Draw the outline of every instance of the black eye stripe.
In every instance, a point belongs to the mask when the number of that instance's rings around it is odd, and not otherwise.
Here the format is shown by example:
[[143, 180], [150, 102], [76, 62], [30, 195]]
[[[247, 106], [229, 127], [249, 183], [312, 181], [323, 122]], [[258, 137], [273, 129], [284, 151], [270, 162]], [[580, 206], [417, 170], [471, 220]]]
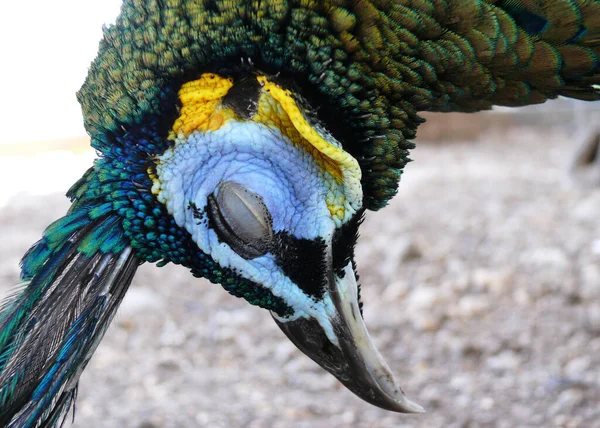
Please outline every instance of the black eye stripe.
[[[318, 300], [322, 298], [327, 284], [327, 276], [330, 268], [327, 262], [327, 247], [325, 241], [320, 238], [313, 240], [296, 238], [284, 232], [278, 232], [275, 236], [275, 247], [271, 251], [275, 254], [277, 263], [282, 269], [285, 275], [307, 294]], [[332, 254], [333, 258], [331, 268], [338, 277], [344, 277], [344, 268], [354, 259], [354, 250], [358, 237], [358, 230], [364, 219], [364, 208], [354, 215], [354, 217], [335, 232], [332, 244]]]
[[275, 244], [272, 251], [275, 256], [276, 262], [287, 277], [308, 295], [313, 297], [318, 300], [322, 298], [327, 282], [328, 265], [327, 260], [327, 247], [325, 242], [321, 237], [314, 240], [304, 239], [294, 237], [285, 232], [278, 232], [275, 236]]
[[365, 210], [362, 209], [356, 213], [353, 218], [336, 231], [334, 235], [332, 245], [333, 261], [332, 265], [334, 273], [340, 277], [344, 277], [344, 268], [354, 259], [354, 250], [359, 234], [359, 228], [364, 220], [364, 214]]

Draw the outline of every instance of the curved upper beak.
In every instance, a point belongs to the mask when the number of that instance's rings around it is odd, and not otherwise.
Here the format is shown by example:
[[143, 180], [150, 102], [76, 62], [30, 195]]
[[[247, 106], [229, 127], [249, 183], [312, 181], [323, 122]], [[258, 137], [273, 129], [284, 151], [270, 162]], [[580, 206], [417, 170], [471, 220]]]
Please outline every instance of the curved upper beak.
[[421, 413], [425, 410], [419, 405], [406, 398], [387, 364], [372, 342], [360, 312], [358, 301], [358, 289], [353, 269], [349, 263], [344, 272], [343, 278], [332, 278], [327, 292], [335, 309], [326, 316], [335, 336], [332, 341], [331, 334], [326, 334], [326, 330], [316, 318], [302, 318], [290, 321], [283, 321], [273, 317], [278, 325], [288, 337], [299, 349], [332, 374], [352, 392], [367, 402], [387, 410], [405, 413]]

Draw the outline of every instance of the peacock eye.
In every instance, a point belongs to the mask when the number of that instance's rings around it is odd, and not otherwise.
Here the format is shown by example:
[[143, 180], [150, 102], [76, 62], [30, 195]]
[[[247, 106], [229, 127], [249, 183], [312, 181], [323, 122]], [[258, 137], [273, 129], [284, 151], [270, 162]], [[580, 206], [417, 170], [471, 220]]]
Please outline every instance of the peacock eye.
[[220, 183], [215, 192], [208, 196], [208, 215], [219, 239], [229, 245], [237, 254], [246, 259], [252, 259], [266, 254], [272, 246], [273, 240], [273, 233], [271, 216], [262, 198], [239, 183], [229, 181]]

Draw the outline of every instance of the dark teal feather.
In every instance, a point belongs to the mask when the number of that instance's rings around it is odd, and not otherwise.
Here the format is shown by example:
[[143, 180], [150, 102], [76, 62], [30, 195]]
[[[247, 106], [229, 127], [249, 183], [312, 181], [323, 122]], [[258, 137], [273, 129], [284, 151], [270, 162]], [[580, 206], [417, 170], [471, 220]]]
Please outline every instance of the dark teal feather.
[[19, 293], [5, 301], [0, 311], [0, 426], [21, 427], [32, 427], [41, 421], [55, 422], [72, 401], [76, 392], [78, 378], [106, 329], [124, 295], [138, 265], [135, 255], [127, 247], [119, 218], [106, 213], [98, 218], [91, 218], [103, 210], [96, 210], [92, 216], [89, 209], [82, 214], [78, 212], [69, 214], [49, 227], [43, 238], [23, 259], [27, 282]]

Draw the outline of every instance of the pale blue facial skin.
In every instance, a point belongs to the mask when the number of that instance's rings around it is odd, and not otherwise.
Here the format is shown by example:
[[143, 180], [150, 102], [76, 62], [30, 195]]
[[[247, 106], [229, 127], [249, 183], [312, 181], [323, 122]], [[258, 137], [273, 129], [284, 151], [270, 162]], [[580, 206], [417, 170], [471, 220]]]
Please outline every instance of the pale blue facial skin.
[[194, 201], [199, 208], [205, 206], [207, 196], [214, 191], [220, 182], [227, 181], [238, 182], [262, 197], [271, 214], [275, 231], [285, 230], [297, 237], [310, 239], [320, 236], [332, 227], [331, 216], [325, 202], [326, 188], [322, 183], [329, 178], [318, 166], [311, 155], [289, 143], [278, 131], [254, 122], [235, 122], [231, 121], [216, 131], [208, 133], [198, 132], [193, 134], [185, 141], [180, 141], [176, 148], [162, 157], [158, 170], [159, 176], [164, 173], [164, 180], [171, 171], [175, 182], [169, 182], [169, 189], [179, 187], [178, 192], [166, 191], [164, 196], [178, 223], [184, 223], [183, 217], [190, 211], [176, 207], [182, 197], [185, 207], [189, 201]]
[[[367, 380], [362, 379], [368, 391], [376, 391], [384, 397], [386, 405], [406, 411], [421, 412], [422, 408], [406, 399], [387, 365], [372, 342], [360, 313], [358, 297], [358, 288], [351, 263], [344, 267], [342, 277], [332, 271], [331, 266], [325, 267], [325, 274], [329, 273], [327, 286], [318, 300], [307, 294], [285, 274], [270, 252], [256, 258], [246, 259], [237, 254], [226, 242], [220, 242], [216, 232], [207, 221], [199, 221], [193, 210], [189, 208], [191, 201], [197, 209], [206, 211], [209, 197], [223, 182], [233, 182], [243, 186], [262, 199], [271, 216], [273, 232], [284, 232], [297, 238], [312, 239], [321, 238], [326, 244], [327, 258], [331, 264], [332, 238], [341, 220], [334, 218], [327, 204], [328, 196], [343, 196], [347, 201], [345, 214], [351, 219], [362, 199], [362, 191], [347, 185], [352, 179], [339, 183], [321, 167], [312, 155], [292, 142], [277, 129], [255, 122], [230, 121], [215, 131], [195, 132], [186, 138], [182, 135], [176, 141], [176, 145], [159, 158], [156, 169], [158, 178], [152, 190], [166, 207], [178, 225], [188, 231], [201, 251], [211, 256], [215, 262], [268, 289], [292, 308], [293, 314], [284, 318], [272, 314], [281, 324], [290, 323], [301, 318], [316, 320], [329, 341], [340, 350], [345, 362], [363, 370]], [[310, 349], [309, 356], [319, 363], [322, 349]], [[335, 332], [344, 331], [345, 336], [339, 338]]]
[[276, 296], [282, 297], [295, 313], [286, 320], [308, 317], [317, 318], [332, 342], [337, 342], [329, 320], [336, 315], [328, 293], [319, 301], [307, 295], [282, 272], [271, 253], [249, 260], [242, 258], [226, 243], [220, 242], [215, 231], [194, 217], [189, 205], [191, 201], [200, 209], [206, 209], [208, 196], [223, 182], [230, 181], [241, 184], [262, 198], [271, 215], [274, 232], [284, 231], [298, 238], [312, 239], [321, 238], [330, 246], [336, 226], [326, 202], [327, 194], [335, 184], [333, 177], [321, 169], [311, 154], [291, 142], [278, 130], [259, 123], [230, 121], [216, 131], [192, 133], [188, 138], [177, 139], [175, 147], [160, 157], [157, 167], [158, 181], [153, 189], [178, 224], [189, 232], [199, 248], [222, 266], [234, 269], [242, 276], [269, 289]]

